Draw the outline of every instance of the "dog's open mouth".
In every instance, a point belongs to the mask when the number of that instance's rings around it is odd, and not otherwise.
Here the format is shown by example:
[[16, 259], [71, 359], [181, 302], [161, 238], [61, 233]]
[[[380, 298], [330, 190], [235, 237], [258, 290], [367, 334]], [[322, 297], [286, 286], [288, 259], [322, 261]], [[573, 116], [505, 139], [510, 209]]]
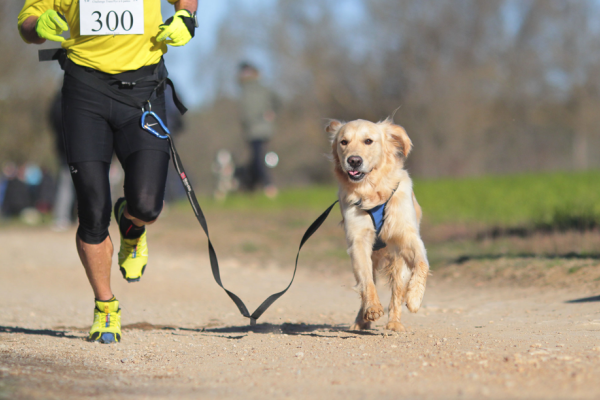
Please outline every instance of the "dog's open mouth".
[[353, 181], [358, 181], [362, 180], [365, 176], [365, 173], [362, 172], [357, 170], [351, 170], [347, 172], [349, 179]]

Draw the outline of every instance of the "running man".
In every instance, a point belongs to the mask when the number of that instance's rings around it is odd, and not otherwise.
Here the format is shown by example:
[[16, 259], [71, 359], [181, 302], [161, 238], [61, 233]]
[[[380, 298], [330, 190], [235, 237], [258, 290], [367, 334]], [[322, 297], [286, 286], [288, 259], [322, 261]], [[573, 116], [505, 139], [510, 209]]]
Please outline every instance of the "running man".
[[[167, 73], [162, 57], [167, 51], [167, 45], [183, 46], [192, 39], [196, 25], [197, 0], [168, 0], [175, 8], [175, 15], [163, 24], [160, 0], [148, 0], [89, 2], [66, 0], [27, 0], [18, 18], [19, 33], [25, 42], [39, 44], [49, 40], [60, 42], [66, 51], [61, 58], [61, 65], [65, 71], [62, 93], [63, 133], [67, 159], [77, 194], [79, 223], [76, 239], [76, 247], [95, 296], [94, 321], [87, 339], [104, 343], [120, 342], [121, 338], [120, 304], [111, 291], [110, 274], [113, 246], [108, 230], [112, 206], [108, 172], [114, 150], [125, 172], [124, 197], [115, 202], [114, 213], [121, 235], [119, 265], [124, 278], [130, 282], [139, 281], [147, 265], [148, 255], [145, 226], [154, 223], [162, 209], [169, 158], [169, 143], [144, 131], [139, 124], [143, 109], [135, 104], [146, 104], [166, 122], [164, 90]], [[60, 35], [68, 29], [71, 36], [66, 40]]]

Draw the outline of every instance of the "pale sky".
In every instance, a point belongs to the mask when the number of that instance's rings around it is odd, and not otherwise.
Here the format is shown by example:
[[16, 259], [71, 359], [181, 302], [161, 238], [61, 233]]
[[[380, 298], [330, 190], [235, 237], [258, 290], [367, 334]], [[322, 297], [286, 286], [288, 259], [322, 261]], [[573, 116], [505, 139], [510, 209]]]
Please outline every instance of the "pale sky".
[[[248, 13], [259, 14], [271, 11], [277, 6], [279, 0], [199, 0], [198, 17], [199, 27], [196, 31], [194, 39], [188, 44], [182, 48], [169, 47], [169, 51], [165, 57], [171, 78], [175, 83], [185, 102], [186, 106], [193, 108], [199, 106], [210, 97], [213, 93], [204, 93], [211, 88], [203, 87], [197, 78], [197, 71], [195, 67], [198, 63], [211, 62], [210, 57], [212, 50], [218, 45], [217, 40], [218, 31], [222, 23], [236, 23], [226, 19], [229, 11], [232, 7], [240, 7], [245, 9]], [[336, 13], [343, 16], [342, 20], [351, 22], [361, 18], [363, 13], [361, 0], [337, 0], [335, 3]], [[163, 20], [169, 18], [174, 12], [174, 7], [165, 0], [162, 0], [162, 6]], [[268, 60], [258, 60], [267, 76], [272, 66], [268, 65]], [[256, 57], [260, 57], [260, 49], [255, 48], [252, 52]], [[314, 5], [316, 14], [321, 6], [318, 1]], [[245, 54], [240, 54], [240, 59], [245, 58]], [[232, 75], [232, 80], [236, 78]]]
[[[207, 54], [216, 46], [217, 34], [220, 24], [224, 19], [230, 3], [226, 0], [200, 0], [197, 16], [199, 24], [195, 36], [190, 43], [183, 47], [179, 48], [169, 46], [169, 51], [165, 57], [171, 78], [175, 83], [184, 100], [189, 109], [199, 105], [203, 99], [202, 95], [197, 89], [197, 85], [193, 85], [195, 76], [193, 69], [193, 64], [199, 59], [198, 55]], [[174, 7], [165, 0], [163, 0], [162, 14], [165, 20], [174, 13]]]

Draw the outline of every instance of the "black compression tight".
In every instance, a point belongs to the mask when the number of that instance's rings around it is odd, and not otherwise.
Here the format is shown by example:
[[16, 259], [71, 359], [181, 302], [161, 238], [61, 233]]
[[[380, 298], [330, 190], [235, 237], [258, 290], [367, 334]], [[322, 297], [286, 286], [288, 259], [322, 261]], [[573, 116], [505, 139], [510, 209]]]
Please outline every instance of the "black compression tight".
[[[101, 244], [108, 236], [108, 230], [112, 208], [109, 178], [109, 164], [101, 161], [70, 163], [71, 172], [77, 195], [78, 205], [79, 227], [77, 232], [80, 239], [84, 242], [90, 244]], [[125, 174], [124, 191], [127, 202], [127, 209], [130, 215], [145, 222], [150, 222], [156, 219], [162, 210], [169, 159], [169, 154], [154, 150], [142, 150], [130, 155], [122, 164]]]

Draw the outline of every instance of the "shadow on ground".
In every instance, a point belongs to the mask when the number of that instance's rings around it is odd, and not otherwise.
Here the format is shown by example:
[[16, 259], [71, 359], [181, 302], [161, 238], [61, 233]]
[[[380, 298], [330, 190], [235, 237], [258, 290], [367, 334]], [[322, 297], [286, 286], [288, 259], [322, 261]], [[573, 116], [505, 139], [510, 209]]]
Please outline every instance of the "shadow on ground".
[[565, 303], [572, 303], [570, 304], [581, 303], [600, 302], [600, 295], [598, 296], [596, 296], [583, 298], [571, 300], [566, 301]]
[[285, 323], [280, 325], [265, 323], [251, 326], [235, 326], [218, 328], [204, 329], [204, 332], [225, 334], [240, 333], [251, 333], [268, 334], [270, 333], [292, 335], [305, 335], [319, 337], [328, 337], [327, 332], [338, 333], [342, 332], [357, 335], [381, 335], [375, 331], [363, 330], [365, 331], [349, 331], [347, 325], [313, 324], [298, 323], [300, 324]]
[[211, 326], [195, 328], [189, 328], [166, 325], [155, 325], [145, 322], [141, 322], [135, 324], [123, 325], [122, 330], [142, 330], [146, 331], [157, 330], [168, 330], [175, 334], [179, 334], [176, 332], [192, 332], [210, 334], [215, 334], [225, 338], [238, 339], [250, 333], [261, 334], [274, 334], [301, 335], [319, 337], [330, 337], [332, 333], [344, 333], [359, 336], [376, 336], [382, 334], [375, 330], [353, 331], [348, 330], [348, 325], [315, 324], [293, 323], [275, 324], [263, 323], [252, 326], [249, 325], [237, 326], [213, 327]]
[[[141, 322], [122, 326], [122, 331], [135, 330], [152, 331], [161, 330], [172, 331], [173, 335], [179, 332], [192, 332], [210, 334], [216, 334], [222, 337], [232, 339], [238, 339], [250, 333], [261, 334], [273, 334], [300, 335], [318, 337], [331, 337], [331, 333], [343, 333], [356, 336], [377, 336], [382, 334], [376, 330], [367, 330], [359, 331], [349, 330], [347, 325], [291, 323], [277, 324], [263, 323], [252, 326], [248, 325], [240, 326], [212, 327], [188, 328], [171, 325], [156, 325], [145, 322]], [[70, 335], [66, 332], [78, 331], [85, 332], [90, 328], [66, 327], [56, 327], [55, 330], [38, 330], [15, 327], [6, 327], [0, 326], [0, 333], [22, 333], [32, 335], [40, 335], [78, 339], [86, 339], [81, 336]]]
[[79, 336], [71, 335], [64, 331], [59, 330], [43, 329], [31, 329], [18, 327], [14, 327], [0, 326], [0, 333], [20, 333], [28, 335], [36, 335], [62, 338], [79, 339], [83, 339]]
[[505, 258], [509, 259], [526, 258], [545, 259], [549, 260], [562, 259], [570, 260], [585, 259], [591, 259], [600, 260], [600, 253], [582, 253], [568, 252], [570, 253], [549, 255], [532, 253], [498, 254], [463, 255], [451, 261], [452, 264], [463, 264], [470, 261], [477, 260], [495, 260]]

